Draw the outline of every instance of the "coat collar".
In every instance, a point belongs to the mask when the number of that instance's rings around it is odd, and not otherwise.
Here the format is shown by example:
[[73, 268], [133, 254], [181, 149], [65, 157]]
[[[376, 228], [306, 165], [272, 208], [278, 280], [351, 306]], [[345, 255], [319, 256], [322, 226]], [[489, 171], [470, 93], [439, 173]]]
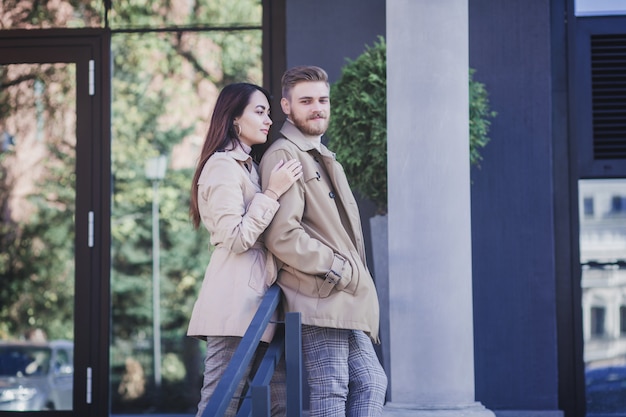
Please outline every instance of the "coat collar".
[[251, 157], [239, 144], [235, 149], [229, 150], [225, 152], [234, 159], [241, 162], [245, 162], [251, 159]]
[[[306, 152], [313, 150], [317, 152], [317, 149], [313, 143], [305, 137], [302, 133], [293, 123], [288, 120], [286, 120], [283, 125], [280, 132], [287, 139], [296, 145], [301, 151]], [[323, 143], [321, 143], [319, 153], [323, 156], [328, 157], [335, 158], [335, 154], [328, 149]]]

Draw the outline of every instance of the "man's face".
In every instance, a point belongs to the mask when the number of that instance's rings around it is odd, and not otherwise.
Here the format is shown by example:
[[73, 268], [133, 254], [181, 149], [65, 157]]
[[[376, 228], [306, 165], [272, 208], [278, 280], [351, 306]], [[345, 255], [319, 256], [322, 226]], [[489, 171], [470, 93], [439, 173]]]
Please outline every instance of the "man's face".
[[299, 130], [306, 135], [317, 136], [324, 134], [328, 127], [330, 115], [330, 109], [329, 86], [323, 81], [310, 81], [297, 83], [292, 89], [290, 93], [290, 97], [281, 99], [281, 106], [284, 112]]

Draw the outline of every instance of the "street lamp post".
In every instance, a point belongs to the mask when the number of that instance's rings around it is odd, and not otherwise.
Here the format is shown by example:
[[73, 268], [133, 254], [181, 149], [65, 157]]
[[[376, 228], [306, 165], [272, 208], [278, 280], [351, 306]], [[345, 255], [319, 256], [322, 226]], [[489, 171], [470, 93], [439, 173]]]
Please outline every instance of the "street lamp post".
[[161, 345], [160, 322], [160, 262], [159, 213], [159, 183], [165, 176], [167, 161], [167, 157], [163, 155], [150, 159], [146, 162], [145, 171], [146, 178], [152, 181], [153, 187], [152, 215], [153, 265], [152, 283], [153, 295], [153, 338], [154, 360], [154, 380], [157, 390], [161, 385]]

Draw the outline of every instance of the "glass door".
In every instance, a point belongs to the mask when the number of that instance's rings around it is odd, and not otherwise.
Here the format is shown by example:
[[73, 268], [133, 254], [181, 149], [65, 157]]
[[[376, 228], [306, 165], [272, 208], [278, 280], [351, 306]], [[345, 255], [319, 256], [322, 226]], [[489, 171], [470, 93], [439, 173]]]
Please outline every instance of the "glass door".
[[98, 55], [93, 41], [58, 37], [4, 39], [0, 33], [0, 415], [10, 412], [39, 412], [54, 411], [55, 415], [99, 415], [102, 408], [107, 416], [105, 395], [97, 378], [106, 362], [98, 335], [107, 333], [108, 299], [102, 265], [108, 249], [108, 239], [105, 226], [107, 193], [101, 184], [102, 152], [98, 152], [108, 140], [102, 133], [96, 79]]

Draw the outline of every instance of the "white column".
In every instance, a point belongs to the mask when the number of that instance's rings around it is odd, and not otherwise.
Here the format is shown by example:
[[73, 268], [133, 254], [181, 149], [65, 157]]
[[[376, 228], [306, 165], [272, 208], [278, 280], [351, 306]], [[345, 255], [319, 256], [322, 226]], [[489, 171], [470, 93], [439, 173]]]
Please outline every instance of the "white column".
[[466, 416], [470, 414], [492, 417], [493, 413], [475, 401], [474, 380], [471, 239], [468, 90], [468, 0], [387, 0], [388, 173], [389, 189], [389, 301], [391, 381], [390, 401], [385, 408], [385, 416]]

